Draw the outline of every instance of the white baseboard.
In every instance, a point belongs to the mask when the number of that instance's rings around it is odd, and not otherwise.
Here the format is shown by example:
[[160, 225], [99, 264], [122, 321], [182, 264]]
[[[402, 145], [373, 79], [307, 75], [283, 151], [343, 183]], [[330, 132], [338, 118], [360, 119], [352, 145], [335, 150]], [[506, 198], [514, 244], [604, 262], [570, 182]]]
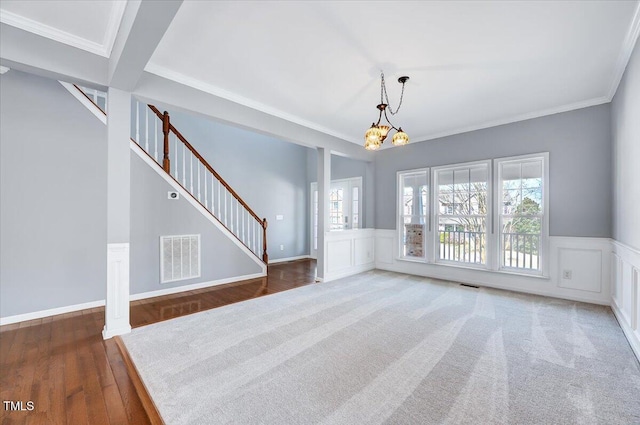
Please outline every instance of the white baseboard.
[[637, 359], [640, 361], [640, 339], [636, 335], [634, 331], [625, 319], [622, 313], [614, 302], [612, 302], [611, 307], [614, 314], [617, 320]]
[[93, 308], [105, 306], [105, 300], [98, 300], [95, 301], [72, 305], [22, 314], [0, 318], [0, 326], [47, 317]]
[[[368, 271], [375, 269], [375, 263], [369, 263], [359, 266], [351, 267], [343, 271], [340, 271], [329, 273], [322, 279], [319, 281], [323, 282], [327, 282], [350, 276]], [[315, 279], [318, 281], [318, 278]]]
[[[495, 270], [466, 268], [436, 263], [398, 259], [398, 236], [395, 230], [377, 229], [376, 234], [376, 268], [380, 269], [429, 277], [457, 282], [546, 296], [605, 305], [611, 305], [610, 287], [610, 263], [611, 241], [607, 238], [577, 237], [565, 237], [551, 236], [548, 249], [550, 266], [548, 276], [531, 276]], [[563, 278], [562, 270], [573, 270], [573, 280]]]
[[[254, 274], [222, 279], [211, 281], [153, 291], [130, 295], [129, 300], [133, 301], [167, 295], [214, 286], [226, 284], [238, 281], [247, 280], [265, 277], [267, 274], [258, 273]], [[92, 308], [105, 306], [105, 300], [99, 300], [90, 302], [61, 307], [33, 312], [0, 318], [0, 326], [52, 316], [83, 310]]]
[[309, 255], [303, 255], [299, 256], [289, 257], [270, 260], [269, 259], [269, 264], [274, 264], [286, 262], [299, 260], [304, 259], [309, 259], [312, 257]]
[[214, 281], [203, 282], [170, 288], [136, 294], [132, 294], [130, 297], [130, 301], [134, 301], [144, 299], [173, 294], [188, 291], [226, 284], [239, 281], [261, 278], [266, 276], [265, 272], [253, 274], [216, 280]]

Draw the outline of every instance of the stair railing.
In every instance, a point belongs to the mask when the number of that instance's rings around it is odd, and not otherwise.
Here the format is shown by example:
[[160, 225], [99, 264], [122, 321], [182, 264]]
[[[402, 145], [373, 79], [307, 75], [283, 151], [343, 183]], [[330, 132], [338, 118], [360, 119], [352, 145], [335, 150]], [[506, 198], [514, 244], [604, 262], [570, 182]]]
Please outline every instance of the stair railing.
[[[136, 136], [137, 143], [159, 163], [165, 171], [170, 175], [248, 248], [259, 258], [267, 264], [268, 260], [266, 231], [268, 224], [266, 218], [260, 218], [249, 206], [213, 168], [171, 123], [169, 113], [165, 111], [161, 113], [153, 104], [147, 106], [160, 121], [162, 130], [162, 161], [160, 162], [157, 153], [159, 136], [157, 128], [153, 131], [149, 130], [149, 125], [154, 126], [147, 113], [142, 119], [145, 126], [140, 126], [140, 117], [139, 108], [136, 109]], [[151, 155], [150, 147], [152, 147], [155, 155]], [[153, 137], [151, 146], [149, 144], [151, 135]]]
[[[268, 265], [267, 240], [266, 230], [268, 225], [266, 217], [261, 219], [171, 123], [168, 112], [161, 113], [156, 107], [135, 101], [135, 121], [133, 125], [132, 138], [152, 159], [256, 256]], [[75, 86], [106, 115], [106, 93], [88, 88]], [[144, 111], [141, 115], [141, 105]]]

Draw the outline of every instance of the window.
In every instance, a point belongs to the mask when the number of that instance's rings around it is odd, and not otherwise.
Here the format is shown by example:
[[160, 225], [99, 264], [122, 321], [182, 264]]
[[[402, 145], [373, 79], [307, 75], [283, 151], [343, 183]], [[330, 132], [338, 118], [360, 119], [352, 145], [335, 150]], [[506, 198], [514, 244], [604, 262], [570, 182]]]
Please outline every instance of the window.
[[344, 228], [344, 223], [345, 217], [343, 213], [344, 189], [341, 187], [332, 187], [330, 191], [329, 198], [330, 206], [329, 210], [330, 226], [329, 225], [330, 230], [338, 230]]
[[434, 170], [437, 205], [436, 216], [437, 239], [436, 261], [455, 262], [481, 266], [487, 264], [487, 222], [489, 210], [489, 195], [488, 188], [489, 162], [464, 165], [452, 167], [440, 167]]
[[501, 269], [535, 272], [542, 272], [542, 260], [543, 236], [546, 232], [546, 203], [544, 199], [545, 191], [545, 156], [534, 156], [511, 159], [496, 160], [498, 172], [499, 214], [499, 265]]
[[428, 197], [428, 170], [417, 170], [415, 171], [399, 173], [399, 182], [400, 204], [399, 208], [400, 216], [400, 231], [401, 256], [407, 258], [424, 259], [426, 254], [425, 250], [429, 208]]
[[400, 259], [479, 268], [490, 270], [540, 275], [547, 276], [546, 257], [548, 242], [548, 152], [514, 157], [435, 167], [431, 169], [410, 170], [398, 172], [398, 220], [397, 225]]

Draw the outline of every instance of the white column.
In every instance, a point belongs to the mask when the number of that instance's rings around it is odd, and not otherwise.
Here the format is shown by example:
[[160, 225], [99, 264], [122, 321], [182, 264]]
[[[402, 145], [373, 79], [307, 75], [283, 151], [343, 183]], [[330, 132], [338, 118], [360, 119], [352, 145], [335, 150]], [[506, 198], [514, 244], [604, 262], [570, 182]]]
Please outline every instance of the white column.
[[131, 112], [131, 93], [109, 87], [108, 94], [107, 141], [107, 283], [105, 317], [105, 326], [103, 330], [103, 338], [107, 339], [117, 335], [131, 332], [129, 309], [129, 263], [130, 213], [130, 149], [129, 145]]
[[331, 181], [331, 152], [324, 148], [317, 148], [318, 156], [317, 176], [318, 186], [318, 239], [317, 262], [317, 278], [323, 280], [328, 272], [327, 256], [327, 247], [325, 235], [329, 230], [329, 196]]

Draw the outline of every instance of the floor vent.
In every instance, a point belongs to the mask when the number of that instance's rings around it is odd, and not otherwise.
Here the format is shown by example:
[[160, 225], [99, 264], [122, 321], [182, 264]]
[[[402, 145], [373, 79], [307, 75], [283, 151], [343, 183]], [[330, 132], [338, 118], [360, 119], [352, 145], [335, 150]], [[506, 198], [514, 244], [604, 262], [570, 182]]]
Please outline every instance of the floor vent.
[[479, 286], [468, 284], [460, 283], [460, 287], [461, 286], [472, 288], [478, 289], [479, 287]]

